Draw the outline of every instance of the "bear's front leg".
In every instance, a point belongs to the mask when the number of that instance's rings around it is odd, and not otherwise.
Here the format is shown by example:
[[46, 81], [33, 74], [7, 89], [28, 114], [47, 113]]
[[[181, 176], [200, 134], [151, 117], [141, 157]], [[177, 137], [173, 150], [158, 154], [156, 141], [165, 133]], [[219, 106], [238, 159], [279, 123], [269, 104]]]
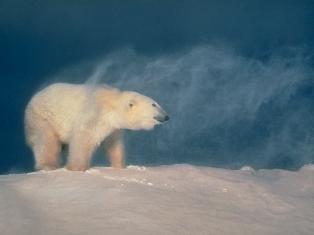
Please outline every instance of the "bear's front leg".
[[123, 134], [123, 131], [119, 130], [117, 130], [115, 131], [105, 139], [104, 144], [105, 149], [107, 154], [109, 158], [110, 163], [113, 168], [117, 168], [118, 169], [123, 168], [125, 167], [124, 154]]
[[90, 165], [90, 161], [93, 153], [95, 149], [95, 144], [92, 139], [88, 133], [79, 133], [73, 137], [69, 145], [69, 155], [68, 162], [66, 167], [68, 170], [79, 171], [84, 171], [88, 169]]

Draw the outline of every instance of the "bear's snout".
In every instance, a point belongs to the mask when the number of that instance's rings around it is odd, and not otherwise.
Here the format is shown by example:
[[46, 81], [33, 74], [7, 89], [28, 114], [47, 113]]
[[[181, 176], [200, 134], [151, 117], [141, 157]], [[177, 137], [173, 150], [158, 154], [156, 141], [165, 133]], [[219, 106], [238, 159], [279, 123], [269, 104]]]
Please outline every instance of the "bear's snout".
[[166, 114], [162, 114], [164, 115], [158, 115], [153, 118], [160, 122], [164, 122], [169, 120], [170, 119], [168, 115]]

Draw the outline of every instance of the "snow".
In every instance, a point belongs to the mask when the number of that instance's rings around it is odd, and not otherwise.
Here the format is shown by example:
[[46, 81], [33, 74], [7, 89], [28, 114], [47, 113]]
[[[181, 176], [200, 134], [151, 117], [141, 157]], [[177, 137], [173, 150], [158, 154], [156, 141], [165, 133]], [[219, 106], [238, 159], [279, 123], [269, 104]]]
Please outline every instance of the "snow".
[[14, 234], [54, 234], [94, 234], [225, 234], [302, 234], [314, 235], [314, 165], [307, 165], [296, 172], [281, 170], [260, 170], [256, 171], [250, 167], [244, 167], [239, 170], [220, 169], [207, 167], [199, 167], [188, 165], [173, 165], [169, 166], [150, 167], [130, 166], [122, 170], [117, 170], [106, 167], [93, 168], [85, 172], [71, 172], [63, 169], [47, 172], [36, 172], [25, 174], [0, 175], [0, 228], [1, 234], [9, 235]]

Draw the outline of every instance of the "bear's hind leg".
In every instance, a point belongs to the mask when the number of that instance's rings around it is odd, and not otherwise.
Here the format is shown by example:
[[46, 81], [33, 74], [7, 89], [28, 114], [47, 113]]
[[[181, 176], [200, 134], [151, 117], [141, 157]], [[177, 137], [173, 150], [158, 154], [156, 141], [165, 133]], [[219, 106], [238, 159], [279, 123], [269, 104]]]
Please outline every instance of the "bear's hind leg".
[[68, 170], [79, 171], [83, 171], [87, 170], [90, 166], [90, 161], [95, 148], [95, 144], [92, 141], [87, 131], [86, 133], [80, 133], [74, 136], [73, 137], [70, 143], [69, 148], [69, 155], [68, 162], [66, 167]]
[[35, 163], [35, 169], [40, 170], [50, 170], [55, 169], [59, 167], [59, 156], [61, 148], [61, 145], [58, 138], [50, 124], [44, 119], [33, 111], [31, 107], [26, 108], [25, 124], [25, 128], [26, 140], [28, 144], [32, 149], [34, 157]]
[[57, 137], [51, 131], [47, 130], [43, 130], [42, 136], [40, 137], [40, 141], [39, 141], [32, 146], [33, 151], [35, 158], [35, 168], [38, 170], [53, 170], [59, 167], [59, 156], [61, 147]]

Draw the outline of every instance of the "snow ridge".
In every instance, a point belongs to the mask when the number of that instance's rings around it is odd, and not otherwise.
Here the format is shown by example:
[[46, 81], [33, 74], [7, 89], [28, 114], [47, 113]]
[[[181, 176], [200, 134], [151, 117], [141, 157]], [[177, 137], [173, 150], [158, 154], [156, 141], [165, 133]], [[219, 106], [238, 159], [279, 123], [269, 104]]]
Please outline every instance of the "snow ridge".
[[296, 172], [281, 170], [255, 170], [249, 167], [244, 167], [239, 170], [220, 169], [207, 167], [198, 167], [182, 164], [178, 165], [152, 167], [130, 166], [122, 170], [117, 170], [107, 167], [101, 167], [93, 168], [85, 172], [72, 172], [62, 169], [46, 172], [42, 171], [25, 174], [5, 175], [0, 176], [0, 228], [1, 234], [77, 234], [211, 234], [312, 234], [314, 230], [314, 165], [307, 165]]

